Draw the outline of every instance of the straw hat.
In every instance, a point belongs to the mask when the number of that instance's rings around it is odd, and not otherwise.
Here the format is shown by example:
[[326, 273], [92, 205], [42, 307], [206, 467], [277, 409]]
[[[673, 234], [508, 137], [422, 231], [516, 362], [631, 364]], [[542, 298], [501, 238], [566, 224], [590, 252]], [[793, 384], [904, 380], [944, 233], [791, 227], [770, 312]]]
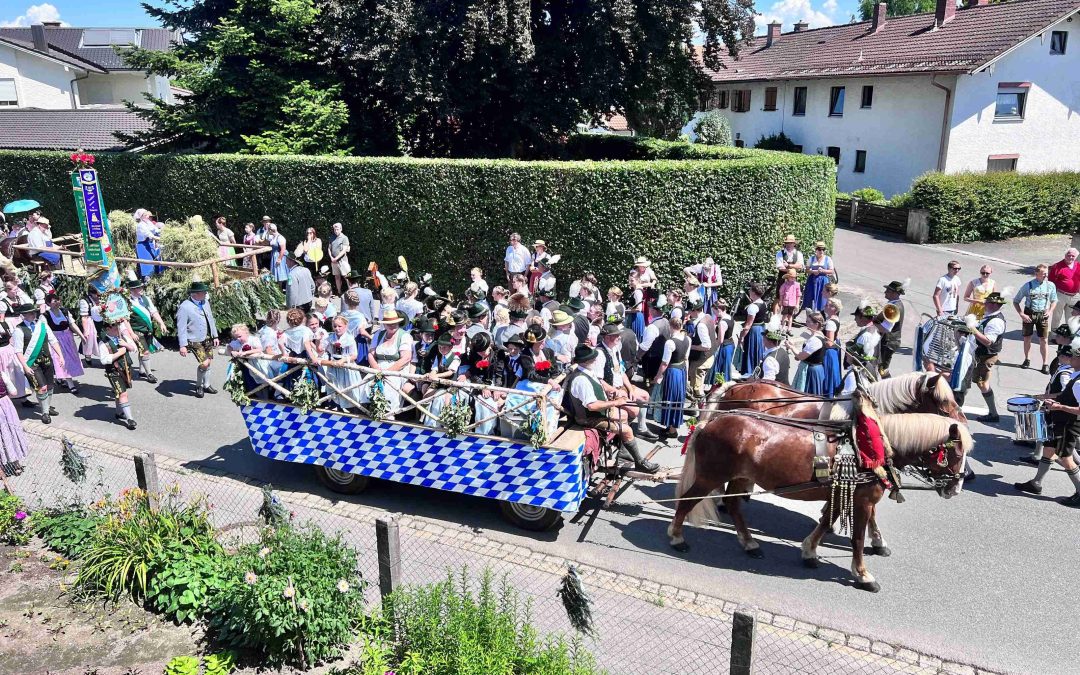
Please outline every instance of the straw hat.
[[383, 318], [379, 321], [383, 324], [398, 324], [405, 320], [395, 309], [386, 309], [383, 313]]
[[536, 239], [532, 245], [534, 248], [539, 247], [545, 247], [546, 249], [546, 243], [545, 241], [541, 239]]
[[645, 268], [651, 267], [651, 261], [645, 256], [640, 256], [633, 262], [634, 266], [647, 267]]
[[793, 234], [789, 234], [784, 237], [783, 244], [798, 244], [797, 240]]
[[555, 310], [552, 314], [551, 325], [556, 326], [564, 326], [573, 323], [574, 319], [564, 311], [560, 310]]

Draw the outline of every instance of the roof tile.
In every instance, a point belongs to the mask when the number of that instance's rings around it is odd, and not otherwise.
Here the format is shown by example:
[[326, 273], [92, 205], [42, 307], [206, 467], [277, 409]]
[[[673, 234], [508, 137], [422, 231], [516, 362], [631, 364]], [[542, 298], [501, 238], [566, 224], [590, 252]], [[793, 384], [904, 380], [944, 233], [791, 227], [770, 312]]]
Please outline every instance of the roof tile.
[[125, 109], [38, 110], [34, 109], [19, 109], [15, 110], [0, 110], [0, 149], [44, 149], [101, 151], [123, 149], [123, 145], [114, 135], [115, 131], [131, 132], [147, 130], [150, 125], [146, 120]]

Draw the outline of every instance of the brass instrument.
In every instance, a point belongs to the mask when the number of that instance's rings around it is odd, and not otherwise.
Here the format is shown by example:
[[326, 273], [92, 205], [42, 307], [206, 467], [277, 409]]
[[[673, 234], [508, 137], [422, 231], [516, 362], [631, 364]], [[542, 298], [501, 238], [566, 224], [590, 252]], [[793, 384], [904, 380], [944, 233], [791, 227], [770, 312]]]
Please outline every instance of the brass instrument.
[[899, 307], [891, 303], [887, 303], [883, 308], [882, 313], [884, 319], [894, 324], [900, 317], [901, 311]]

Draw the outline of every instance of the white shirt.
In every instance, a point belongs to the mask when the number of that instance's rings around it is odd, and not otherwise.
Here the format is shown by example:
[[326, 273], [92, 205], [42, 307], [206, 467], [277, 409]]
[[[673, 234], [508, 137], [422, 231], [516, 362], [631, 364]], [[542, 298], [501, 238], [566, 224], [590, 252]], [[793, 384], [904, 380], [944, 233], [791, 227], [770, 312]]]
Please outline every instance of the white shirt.
[[528, 248], [520, 243], [507, 247], [504, 258], [507, 270], [511, 273], [525, 273], [531, 261], [531, 254]]
[[591, 374], [599, 381], [603, 381], [604, 372], [606, 365], [606, 356], [603, 350], [598, 350], [598, 355], [590, 369]]
[[47, 248], [47, 240], [44, 232], [39, 228], [36, 227], [29, 231], [27, 241], [28, 246], [35, 248]]
[[961, 281], [959, 275], [955, 275], [950, 279], [949, 275], [944, 275], [937, 281], [936, 288], [940, 290], [940, 302], [941, 306], [944, 311], [955, 311], [958, 305]]
[[1005, 332], [1005, 322], [999, 311], [985, 317], [984, 320], [989, 319], [986, 323], [986, 327], [981, 332], [992, 342]]
[[[786, 256], [787, 252], [786, 249], [780, 249], [776, 255], [776, 266], [778, 270], [786, 270], [787, 268]], [[802, 252], [795, 248], [792, 263], [798, 265], [804, 265], [804, 260]]]
[[560, 355], [565, 356], [572, 357], [574, 351], [578, 342], [577, 338], [573, 330], [566, 332], [559, 330], [551, 337], [547, 341], [548, 348], [552, 349], [556, 356]]
[[545, 271], [539, 278], [537, 282], [537, 288], [538, 292], [544, 292], [549, 295], [553, 295], [556, 284], [556, 277], [549, 271]]
[[[688, 268], [694, 275], [697, 278], [705, 283], [717, 283], [718, 285], [722, 285], [722, 275], [719, 266], [714, 263], [713, 268], [706, 269], [703, 264], [696, 264]], [[702, 280], [702, 273], [704, 272], [706, 276], [704, 280]], [[711, 279], [715, 273], [715, 282]]]
[[823, 344], [822, 338], [816, 334], [809, 337], [804, 344], [801, 352], [805, 354], [810, 355], [822, 348]]
[[639, 343], [639, 350], [646, 351], [651, 348], [651, 346], [655, 340], [659, 337], [659, 329], [653, 321], [644, 331], [642, 340]]
[[857, 336], [855, 341], [861, 348], [864, 356], [873, 358], [877, 346], [880, 341], [880, 335], [877, 330], [867, 330], [862, 332]]
[[830, 318], [826, 320], [824, 332], [832, 332], [834, 335], [834, 339], [838, 336], [839, 328], [839, 321], [834, 318]]
[[424, 305], [419, 301], [414, 298], [405, 298], [398, 301], [396, 305], [397, 310], [406, 315], [407, 319], [411, 323], [416, 316], [423, 313], [424, 309]]
[[280, 338], [286, 349], [292, 352], [297, 353], [304, 352], [306, 343], [315, 341], [315, 334], [305, 325], [299, 326], [291, 327], [283, 332]]
[[481, 296], [487, 296], [489, 291], [489, 287], [487, 283], [484, 279], [474, 280], [470, 285], [468, 289]]
[[764, 358], [762, 362], [762, 373], [761, 378], [765, 380], [776, 381], [778, 376], [780, 367], [779, 363], [775, 357], [775, 353], [778, 348], [777, 346], [767, 350]]
[[706, 350], [712, 349], [712, 338], [707, 324], [703, 325], [703, 321], [700, 316], [694, 323], [695, 329], [695, 334], [699, 341], [699, 345]]
[[141, 242], [151, 237], [159, 236], [160, 230], [153, 221], [145, 220], [139, 220], [136, 225], [136, 236], [137, 242]]
[[596, 380], [591, 372], [579, 365], [577, 369], [584, 374], [574, 378], [571, 385], [571, 395], [579, 401], [586, 407], [591, 404], [599, 400], [596, 396], [594, 388]]

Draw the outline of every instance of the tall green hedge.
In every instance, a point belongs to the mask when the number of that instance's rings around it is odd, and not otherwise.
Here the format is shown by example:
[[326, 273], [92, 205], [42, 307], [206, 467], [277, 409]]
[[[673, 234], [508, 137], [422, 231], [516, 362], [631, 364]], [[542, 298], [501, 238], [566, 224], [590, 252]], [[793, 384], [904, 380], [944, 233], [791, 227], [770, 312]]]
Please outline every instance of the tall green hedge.
[[934, 242], [991, 240], [1039, 233], [1072, 233], [1080, 230], [1080, 209], [1074, 205], [1080, 203], [1080, 172], [1024, 173], [1002, 172], [998, 173], [927, 174], [915, 180], [911, 191], [908, 206], [930, 210], [930, 240]]
[[[524, 162], [509, 160], [430, 160], [399, 158], [260, 157], [232, 155], [101, 155], [96, 158], [108, 209], [151, 208], [162, 221], [200, 214], [209, 222], [219, 213], [228, 216], [239, 237], [243, 224], [269, 214], [282, 229], [291, 248], [307, 226], [315, 226], [325, 240], [331, 223], [341, 221], [352, 243], [354, 266], [373, 260], [396, 272], [396, 256], [405, 255], [412, 271], [433, 273], [437, 286], [460, 292], [472, 265], [486, 269], [494, 282], [502, 283], [502, 257], [508, 233], [518, 230], [526, 242], [540, 237], [564, 257], [558, 271], [560, 294], [584, 269], [594, 271], [603, 284], [623, 284], [634, 257], [650, 255], [661, 278], [675, 280], [682, 266], [711, 254], [721, 263], [731, 289], [751, 278], [769, 279], [777, 243], [789, 231], [807, 243], [819, 238], [831, 242], [834, 216], [834, 165], [825, 157], [716, 147], [698, 156], [723, 159], [591, 162]], [[67, 174], [71, 163], [62, 152], [0, 152], [0, 197], [39, 199], [57, 231], [73, 231], [77, 222]]]

